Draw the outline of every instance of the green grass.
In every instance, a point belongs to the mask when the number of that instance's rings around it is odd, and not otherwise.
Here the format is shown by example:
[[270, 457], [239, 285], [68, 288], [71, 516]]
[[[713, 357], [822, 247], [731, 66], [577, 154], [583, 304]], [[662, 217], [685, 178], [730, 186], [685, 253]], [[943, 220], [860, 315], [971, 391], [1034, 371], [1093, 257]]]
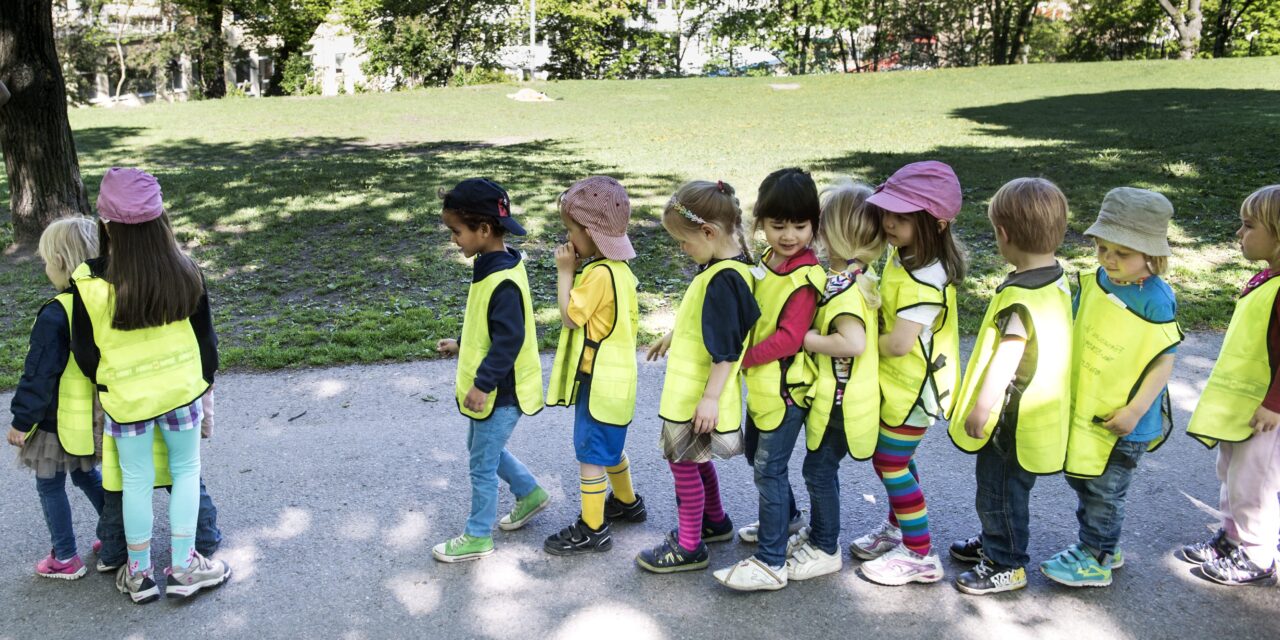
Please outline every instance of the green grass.
[[[74, 110], [71, 117], [91, 202], [103, 172], [112, 165], [140, 165], [159, 176], [180, 235], [207, 273], [226, 365], [261, 368], [432, 357], [436, 339], [458, 333], [469, 270], [438, 223], [436, 189], [472, 175], [488, 175], [506, 184], [531, 235], [517, 244], [528, 252], [542, 345], [553, 346], [557, 327], [551, 247], [562, 235], [554, 205], [557, 194], [577, 179], [599, 171], [619, 177], [632, 193], [642, 305], [650, 334], [668, 318], [691, 269], [656, 222], [661, 203], [687, 178], [723, 179], [736, 187], [748, 211], [758, 182], [771, 170], [791, 164], [811, 168], [821, 183], [845, 174], [876, 183], [907, 162], [933, 158], [953, 164], [965, 189], [966, 204], [957, 229], [973, 254], [973, 277], [962, 286], [963, 326], [972, 331], [1004, 270], [985, 219], [984, 204], [1002, 183], [1017, 176], [1044, 175], [1061, 184], [1072, 204], [1073, 220], [1064, 254], [1077, 269], [1090, 266], [1091, 253], [1080, 233], [1091, 223], [1103, 193], [1119, 185], [1159, 189], [1175, 203], [1171, 281], [1180, 297], [1180, 319], [1187, 328], [1222, 329], [1229, 318], [1233, 295], [1251, 268], [1240, 260], [1232, 238], [1239, 202], [1258, 186], [1280, 181], [1280, 58], [1208, 61], [1115, 63], [945, 70], [933, 72], [787, 78], [801, 89], [775, 92], [768, 78], [549, 83], [539, 87], [559, 101], [531, 105], [507, 100], [508, 85], [327, 98], [241, 99], [123, 109]], [[0, 265], [0, 388], [16, 383], [32, 313], [50, 292], [37, 259], [6, 255]], [[0, 245], [9, 243], [12, 228], [0, 223]]]

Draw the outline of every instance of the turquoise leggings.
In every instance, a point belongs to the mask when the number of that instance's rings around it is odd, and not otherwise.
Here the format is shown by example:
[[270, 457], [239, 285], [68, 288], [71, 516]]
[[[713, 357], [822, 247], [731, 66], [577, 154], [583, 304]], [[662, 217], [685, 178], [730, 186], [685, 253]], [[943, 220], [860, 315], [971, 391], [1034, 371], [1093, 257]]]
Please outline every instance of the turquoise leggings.
[[[161, 434], [168, 450], [169, 470], [173, 482], [169, 505], [169, 519], [174, 559], [185, 561], [194, 542], [199, 504], [200, 452], [200, 431], [198, 427], [180, 431], [161, 430]], [[145, 434], [116, 438], [122, 475], [123, 511], [126, 542], [131, 545], [147, 543], [151, 540], [153, 523], [152, 493], [155, 481], [155, 472], [152, 450], [153, 444], [152, 425]]]

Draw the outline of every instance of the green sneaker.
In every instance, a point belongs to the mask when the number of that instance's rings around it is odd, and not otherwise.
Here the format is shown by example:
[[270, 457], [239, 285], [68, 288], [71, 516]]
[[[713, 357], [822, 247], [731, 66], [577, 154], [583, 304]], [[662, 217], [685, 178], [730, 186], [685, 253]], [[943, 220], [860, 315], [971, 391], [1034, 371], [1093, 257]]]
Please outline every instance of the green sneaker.
[[521, 528], [536, 514], [547, 507], [549, 503], [549, 494], [542, 488], [538, 486], [528, 495], [522, 498], [518, 498], [511, 512], [500, 519], [498, 527], [505, 531], [513, 531]]
[[1112, 583], [1112, 568], [1099, 563], [1093, 554], [1077, 545], [1073, 545], [1040, 564], [1040, 571], [1051, 580], [1070, 587], [1105, 587]]
[[447, 563], [453, 563], [479, 559], [493, 553], [494, 546], [492, 537], [476, 537], [464, 533], [456, 537], [434, 546], [431, 552], [436, 560]]
[[1123, 551], [1117, 548], [1111, 557], [1108, 565], [1110, 569], [1115, 570], [1123, 567], [1125, 562]]

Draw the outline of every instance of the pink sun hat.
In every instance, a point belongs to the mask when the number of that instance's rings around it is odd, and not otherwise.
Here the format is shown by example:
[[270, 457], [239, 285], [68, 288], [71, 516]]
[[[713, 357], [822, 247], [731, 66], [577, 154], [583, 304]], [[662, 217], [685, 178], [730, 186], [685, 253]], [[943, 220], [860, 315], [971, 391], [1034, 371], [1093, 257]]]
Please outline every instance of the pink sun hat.
[[888, 211], [903, 214], [925, 211], [937, 219], [951, 221], [957, 217], [962, 205], [962, 196], [960, 184], [954, 171], [949, 165], [936, 161], [923, 161], [906, 165], [897, 171], [885, 182], [877, 187], [874, 194], [865, 201]]
[[102, 180], [96, 204], [100, 216], [103, 220], [124, 224], [139, 224], [159, 218], [164, 212], [162, 192], [157, 179], [152, 175], [139, 169], [113, 167], [107, 171]]
[[606, 258], [616, 260], [628, 260], [637, 256], [627, 235], [627, 231], [631, 210], [628, 196], [622, 184], [615, 179], [607, 176], [591, 176], [572, 185], [561, 197], [560, 206], [566, 215], [585, 228], [599, 250]]

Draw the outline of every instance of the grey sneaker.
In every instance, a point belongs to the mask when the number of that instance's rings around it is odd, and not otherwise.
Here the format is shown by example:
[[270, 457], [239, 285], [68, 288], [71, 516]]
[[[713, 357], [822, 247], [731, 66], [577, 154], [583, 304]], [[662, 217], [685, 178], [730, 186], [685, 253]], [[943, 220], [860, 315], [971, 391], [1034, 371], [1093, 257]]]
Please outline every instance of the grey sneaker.
[[[759, 527], [759, 522], [758, 520], [738, 529], [738, 536], [740, 541], [744, 543], [758, 543]], [[788, 524], [788, 537], [797, 533], [806, 525], [805, 511], [801, 510]]]
[[185, 598], [193, 595], [202, 589], [216, 587], [228, 580], [231, 574], [231, 569], [224, 561], [208, 559], [198, 553], [193, 553], [193, 557], [188, 567], [175, 570], [171, 568], [167, 570], [166, 596], [170, 598]]
[[127, 564], [118, 569], [116, 577], [116, 587], [120, 592], [128, 595], [135, 604], [145, 604], [159, 599], [159, 589], [148, 571], [141, 571], [137, 573], [131, 573]]

